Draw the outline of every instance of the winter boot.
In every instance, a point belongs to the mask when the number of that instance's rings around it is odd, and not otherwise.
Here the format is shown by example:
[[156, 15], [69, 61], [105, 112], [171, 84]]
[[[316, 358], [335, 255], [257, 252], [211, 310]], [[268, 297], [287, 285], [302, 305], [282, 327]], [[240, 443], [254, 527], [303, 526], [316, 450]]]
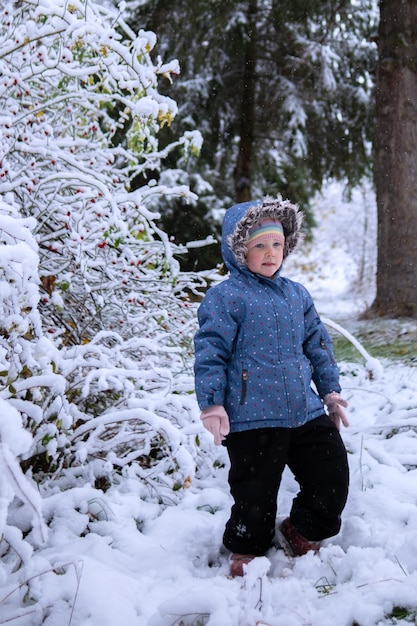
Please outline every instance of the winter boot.
[[320, 542], [310, 541], [303, 536], [298, 531], [293, 525], [288, 516], [282, 523], [279, 529], [288, 545], [291, 551], [293, 556], [301, 556], [310, 551], [318, 552], [320, 546]]
[[251, 562], [255, 557], [254, 555], [250, 555], [235, 553], [230, 556], [230, 576], [234, 578], [235, 577], [243, 576], [245, 572], [244, 571], [244, 566]]

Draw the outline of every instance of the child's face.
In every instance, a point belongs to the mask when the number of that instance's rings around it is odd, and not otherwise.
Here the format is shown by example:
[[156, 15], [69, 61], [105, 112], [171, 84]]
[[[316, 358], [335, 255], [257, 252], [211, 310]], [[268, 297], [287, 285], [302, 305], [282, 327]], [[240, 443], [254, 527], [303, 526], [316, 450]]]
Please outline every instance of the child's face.
[[257, 274], [270, 278], [278, 271], [282, 264], [283, 258], [283, 242], [276, 240], [268, 240], [253, 247], [246, 253], [246, 262], [249, 270]]

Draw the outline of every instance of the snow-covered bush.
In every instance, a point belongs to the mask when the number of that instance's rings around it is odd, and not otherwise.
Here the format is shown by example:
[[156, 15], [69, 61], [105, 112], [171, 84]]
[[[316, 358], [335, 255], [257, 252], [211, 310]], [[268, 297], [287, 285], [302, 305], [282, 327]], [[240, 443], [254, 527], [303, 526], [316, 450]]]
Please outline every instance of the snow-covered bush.
[[192, 383], [189, 373], [190, 338], [195, 326], [195, 306], [188, 296], [197, 294], [203, 281], [196, 275], [181, 273], [174, 255], [186, 252], [187, 246], [177, 247], [157, 225], [160, 215], [154, 210], [156, 196], [169, 203], [171, 198], [180, 196], [192, 203], [195, 199], [186, 186], [163, 185], [156, 182], [166, 156], [179, 149], [180, 158], [199, 151], [200, 134], [192, 131], [160, 150], [157, 131], [175, 117], [176, 103], [158, 93], [158, 81], [178, 73], [178, 62], [163, 63], [150, 57], [157, 38], [150, 32], [133, 33], [116, 11], [87, 0], [24, 0], [17, 2], [6, 0], [0, 10], [0, 163], [1, 231], [0, 262], [2, 298], [0, 395], [32, 436], [26, 447], [14, 453], [22, 469], [43, 487], [52, 479], [67, 489], [81, 479], [105, 490], [116, 481], [139, 479], [143, 485], [141, 497], [163, 503], [172, 502], [190, 483], [197, 464], [199, 425], [193, 425]]
[[[148, 339], [123, 340], [117, 333], [98, 334], [92, 341], [78, 346], [55, 346], [53, 339], [43, 333], [38, 305], [39, 301], [38, 246], [31, 232], [36, 222], [33, 218], [21, 218], [13, 207], [0, 203], [0, 413], [0, 586], [2, 590], [0, 613], [9, 597], [30, 614], [38, 599], [37, 583], [44, 573], [57, 574], [54, 567], [35, 557], [47, 540], [49, 527], [57, 523], [57, 505], [51, 496], [63, 491], [74, 508], [73, 514], [84, 520], [74, 531], [85, 534], [95, 528], [88, 523], [99, 519], [106, 505], [103, 494], [108, 489], [133, 492], [137, 511], [147, 519], [158, 514], [165, 505], [177, 502], [192, 481], [197, 466], [207, 468], [210, 456], [199, 443], [199, 425], [193, 420], [194, 400], [186, 393], [188, 377], [182, 375], [177, 382], [169, 369], [158, 365], [157, 345]], [[140, 354], [148, 366], [139, 368], [132, 354]], [[43, 611], [38, 608], [39, 620], [30, 623], [43, 623]], [[86, 493], [91, 494], [90, 501], [84, 503]]]
[[100, 330], [115, 330], [123, 336], [157, 337], [158, 342], [178, 344], [187, 310], [186, 295], [190, 290], [191, 277], [180, 274], [173, 253], [187, 250], [175, 247], [155, 224], [160, 216], [147, 208], [154, 196], [163, 197], [168, 204], [171, 197], [183, 196], [191, 202], [196, 199], [185, 186], [160, 186], [155, 179], [165, 159], [173, 150], [188, 154], [199, 152], [200, 133], [190, 132], [160, 151], [157, 137], [160, 126], [171, 123], [177, 109], [176, 102], [158, 93], [158, 79], [165, 80], [179, 71], [177, 61], [154, 64], [149, 55], [157, 40], [152, 32], [133, 33], [118, 15], [107, 8], [85, 0], [44, 2], [39, 0], [3, 3], [0, 28], [0, 138], [0, 192], [8, 202], [16, 202], [24, 216], [35, 216], [40, 258], [40, 273], [44, 290], [42, 301], [44, 325], [49, 333], [66, 345], [87, 342]]
[[42, 438], [42, 423], [49, 404], [56, 397], [61, 396], [64, 400], [65, 380], [52, 372], [52, 364], [45, 350], [50, 342], [42, 336], [41, 322], [37, 307], [39, 299], [37, 245], [30, 232], [35, 223], [33, 218], [21, 219], [12, 208], [0, 203], [0, 395], [0, 551], [5, 569], [9, 561], [12, 569], [19, 563], [25, 562], [31, 556], [31, 547], [23, 546], [21, 529], [14, 527], [8, 520], [9, 507], [16, 497], [28, 506], [30, 523], [33, 527], [36, 543], [46, 539], [46, 527], [42, 517], [40, 493], [23, 473], [20, 463], [33, 450], [34, 440], [32, 433], [38, 431], [37, 437]]

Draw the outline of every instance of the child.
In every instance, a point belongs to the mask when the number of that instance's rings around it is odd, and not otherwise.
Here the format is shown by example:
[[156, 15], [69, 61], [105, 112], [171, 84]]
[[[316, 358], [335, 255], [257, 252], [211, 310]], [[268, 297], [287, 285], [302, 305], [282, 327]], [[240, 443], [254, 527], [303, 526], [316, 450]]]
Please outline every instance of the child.
[[340, 424], [349, 425], [343, 409], [348, 404], [341, 398], [338, 370], [329, 336], [316, 311], [311, 296], [303, 286], [280, 275], [282, 261], [300, 243], [302, 215], [297, 206], [279, 196], [276, 200], [268, 196], [262, 201], [237, 204], [225, 212], [222, 236], [222, 255], [230, 277], [208, 290], [198, 310], [199, 328], [195, 336], [195, 386], [203, 424], [213, 435], [215, 444], [225, 443], [230, 459], [229, 484], [234, 503], [224, 532], [223, 543], [231, 552], [231, 576], [242, 576], [244, 566], [256, 556], [263, 555], [271, 547], [275, 532], [278, 490], [284, 468], [287, 464], [300, 486], [289, 516], [278, 529], [294, 555], [301, 555], [311, 550], [318, 551], [322, 539], [338, 534], [348, 491], [348, 468], [346, 451], [339, 433]]

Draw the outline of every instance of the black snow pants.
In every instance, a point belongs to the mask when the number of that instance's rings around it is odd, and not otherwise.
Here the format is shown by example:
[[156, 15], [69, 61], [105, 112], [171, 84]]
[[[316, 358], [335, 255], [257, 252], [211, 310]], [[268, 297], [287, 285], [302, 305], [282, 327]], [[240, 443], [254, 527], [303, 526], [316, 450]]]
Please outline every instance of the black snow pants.
[[349, 476], [346, 450], [338, 430], [326, 414], [298, 428], [265, 428], [229, 434], [225, 443], [230, 458], [229, 483], [234, 503], [225, 530], [223, 540], [225, 546], [233, 552], [246, 554], [263, 555], [271, 546], [274, 537], [277, 511], [277, 495], [284, 469], [287, 464], [301, 488], [293, 501], [290, 513], [291, 520], [296, 529], [310, 541], [319, 541], [338, 533], [341, 525], [341, 514], [347, 501]]

